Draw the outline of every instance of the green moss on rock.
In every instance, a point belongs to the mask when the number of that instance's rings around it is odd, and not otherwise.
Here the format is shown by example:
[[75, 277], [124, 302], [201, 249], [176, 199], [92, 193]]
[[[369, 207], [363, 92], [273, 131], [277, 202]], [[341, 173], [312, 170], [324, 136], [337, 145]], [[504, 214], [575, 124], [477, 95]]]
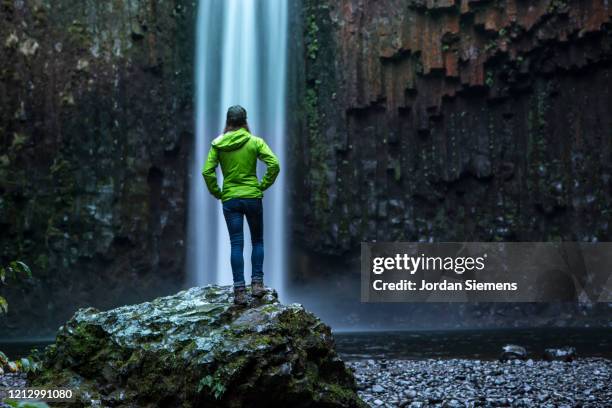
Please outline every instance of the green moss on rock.
[[269, 291], [261, 301], [254, 301], [249, 309], [234, 306], [230, 287], [207, 286], [194, 288], [149, 302], [101, 312], [93, 308], [81, 309], [59, 331], [56, 342], [45, 351], [42, 372], [32, 379], [35, 385], [47, 387], [69, 387], [77, 391], [80, 406], [100, 404], [104, 406], [260, 407], [275, 406], [310, 407], [364, 407], [355, 391], [355, 383], [351, 373], [336, 354], [330, 328], [298, 304], [284, 305], [279, 303], [274, 292]]

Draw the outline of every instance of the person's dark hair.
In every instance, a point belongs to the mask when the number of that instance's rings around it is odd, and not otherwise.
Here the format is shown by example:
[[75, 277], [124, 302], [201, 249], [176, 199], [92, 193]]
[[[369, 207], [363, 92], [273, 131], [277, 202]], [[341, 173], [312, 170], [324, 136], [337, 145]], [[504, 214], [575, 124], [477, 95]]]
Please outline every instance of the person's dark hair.
[[235, 105], [228, 108], [226, 119], [226, 123], [224, 133], [230, 132], [242, 128], [246, 129], [250, 134], [250, 130], [247, 121], [247, 112], [241, 105]]

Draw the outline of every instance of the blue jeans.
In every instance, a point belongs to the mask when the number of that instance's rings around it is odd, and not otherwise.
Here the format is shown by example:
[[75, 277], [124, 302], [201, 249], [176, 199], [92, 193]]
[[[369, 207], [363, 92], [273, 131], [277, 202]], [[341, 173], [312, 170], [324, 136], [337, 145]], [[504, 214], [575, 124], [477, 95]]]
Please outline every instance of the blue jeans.
[[256, 198], [235, 198], [223, 202], [223, 212], [227, 225], [231, 243], [231, 264], [233, 276], [234, 286], [238, 288], [245, 286], [244, 273], [244, 265], [243, 252], [244, 242], [243, 221], [245, 215], [250, 230], [252, 245], [251, 264], [252, 262], [252, 282], [263, 282], [263, 263], [264, 257], [263, 234], [263, 212], [262, 199]]

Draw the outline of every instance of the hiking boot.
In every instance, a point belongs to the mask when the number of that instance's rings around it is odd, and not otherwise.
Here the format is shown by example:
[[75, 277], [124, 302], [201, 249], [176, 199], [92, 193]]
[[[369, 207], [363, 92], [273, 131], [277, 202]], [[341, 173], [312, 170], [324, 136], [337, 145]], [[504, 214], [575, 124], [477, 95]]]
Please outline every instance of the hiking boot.
[[251, 283], [252, 295], [254, 297], [263, 297], [265, 290], [263, 283], [264, 282], [258, 282], [256, 281]]
[[246, 291], [244, 287], [239, 287], [241, 288], [234, 288], [234, 304], [236, 305], [243, 306], [247, 305], [247, 302]]

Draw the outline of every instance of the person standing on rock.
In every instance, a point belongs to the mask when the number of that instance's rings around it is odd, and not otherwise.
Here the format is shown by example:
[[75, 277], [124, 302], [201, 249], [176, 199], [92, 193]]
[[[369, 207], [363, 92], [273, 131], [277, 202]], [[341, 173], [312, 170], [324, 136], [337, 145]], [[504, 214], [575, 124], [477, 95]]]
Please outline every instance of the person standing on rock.
[[[218, 199], [222, 200], [223, 210], [231, 242], [231, 263], [234, 285], [234, 304], [243, 305], [247, 304], [245, 287], [243, 249], [244, 244], [243, 221], [245, 216], [250, 229], [252, 244], [252, 295], [259, 298], [264, 295], [263, 276], [264, 247], [263, 242], [263, 209], [262, 204], [263, 192], [273, 184], [280, 171], [279, 161], [264, 140], [251, 134], [247, 121], [247, 111], [237, 104], [228, 108], [224, 133], [213, 140], [202, 173], [209, 192]], [[258, 158], [266, 164], [267, 170], [260, 183], [255, 171]], [[223, 176], [223, 188], [219, 188], [215, 170], [220, 163]]]

